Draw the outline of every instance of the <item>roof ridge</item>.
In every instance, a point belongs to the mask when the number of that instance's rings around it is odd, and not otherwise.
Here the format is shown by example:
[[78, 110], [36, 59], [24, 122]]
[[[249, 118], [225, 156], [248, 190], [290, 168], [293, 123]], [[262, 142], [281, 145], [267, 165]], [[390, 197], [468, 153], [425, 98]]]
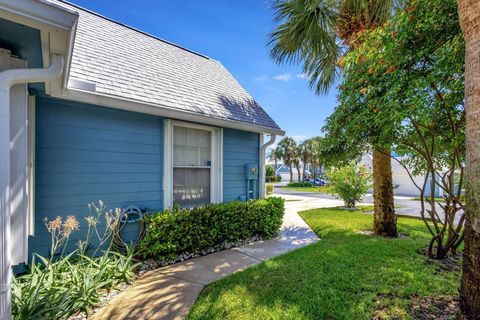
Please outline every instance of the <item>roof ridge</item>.
[[70, 2], [66, 0], [56, 0], [56, 1], [72, 6], [76, 8], [87, 12], [101, 18], [119, 25], [134, 31], [155, 39], [188, 52], [204, 58], [209, 60], [213, 60], [208, 56], [174, 43], [156, 36], [149, 33], [128, 25], [117, 20], [113, 19], [91, 10]]

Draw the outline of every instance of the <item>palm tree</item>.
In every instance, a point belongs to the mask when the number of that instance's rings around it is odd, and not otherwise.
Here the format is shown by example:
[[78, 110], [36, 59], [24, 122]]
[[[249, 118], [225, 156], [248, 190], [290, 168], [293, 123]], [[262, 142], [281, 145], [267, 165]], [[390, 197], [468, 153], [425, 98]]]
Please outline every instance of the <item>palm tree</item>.
[[313, 179], [317, 178], [316, 177], [317, 169], [317, 164], [320, 165], [321, 163], [321, 152], [320, 152], [323, 139], [322, 137], [315, 137], [311, 139], [312, 156], [311, 161], [313, 172]]
[[466, 185], [467, 189], [466, 200], [465, 244], [463, 256], [463, 270], [460, 294], [460, 305], [465, 319], [480, 319], [480, 149], [479, 145], [480, 137], [480, 25], [480, 0], [457, 0], [460, 23], [466, 43], [465, 93], [467, 149], [466, 156]]
[[275, 172], [277, 171], [278, 167], [278, 161], [282, 159], [282, 156], [281, 151], [278, 147], [274, 147], [276, 148], [271, 149], [268, 155], [267, 156], [269, 160], [274, 162], [274, 166]]
[[277, 147], [280, 150], [281, 156], [284, 162], [284, 164], [288, 166], [290, 170], [290, 182], [293, 182], [293, 170], [292, 165], [293, 167], [296, 151], [296, 142], [290, 137], [284, 137], [279, 143]]
[[300, 158], [303, 164], [303, 169], [302, 176], [304, 179], [307, 165], [313, 162], [314, 149], [313, 145], [314, 147], [313, 139], [308, 139], [304, 141], [299, 145], [300, 153]]
[[[271, 56], [278, 63], [292, 63], [302, 65], [303, 72], [309, 79], [309, 84], [317, 94], [326, 93], [338, 77], [340, 70], [337, 64], [341, 66], [341, 57], [348, 50], [354, 50], [358, 43], [358, 36], [363, 30], [375, 28], [389, 19], [393, 7], [400, 4], [396, 0], [285, 0], [276, 2], [273, 6], [275, 14], [276, 29], [270, 34]], [[389, 146], [375, 145], [373, 149], [374, 165], [373, 170], [374, 204], [375, 208], [374, 227], [376, 233], [389, 236], [396, 236], [397, 234], [393, 195], [390, 150]]]
[[294, 153], [294, 157], [293, 162], [296, 168], [297, 172], [297, 181], [299, 182], [303, 180], [303, 176], [302, 178], [300, 174], [301, 156], [301, 149], [299, 145], [295, 143]]

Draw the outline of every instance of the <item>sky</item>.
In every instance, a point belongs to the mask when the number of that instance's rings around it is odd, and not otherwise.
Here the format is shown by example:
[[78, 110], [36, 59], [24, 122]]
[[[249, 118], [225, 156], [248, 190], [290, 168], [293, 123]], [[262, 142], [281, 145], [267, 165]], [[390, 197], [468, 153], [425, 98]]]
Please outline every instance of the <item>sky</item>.
[[274, 29], [273, 14], [268, 0], [108, 0], [69, 0], [73, 3], [186, 48], [203, 54], [221, 62], [288, 135], [299, 141], [309, 137], [320, 135], [323, 123], [336, 105], [335, 86], [330, 90], [329, 95], [319, 96], [308, 88], [308, 81], [303, 78], [300, 66], [278, 65], [269, 57], [268, 34]]

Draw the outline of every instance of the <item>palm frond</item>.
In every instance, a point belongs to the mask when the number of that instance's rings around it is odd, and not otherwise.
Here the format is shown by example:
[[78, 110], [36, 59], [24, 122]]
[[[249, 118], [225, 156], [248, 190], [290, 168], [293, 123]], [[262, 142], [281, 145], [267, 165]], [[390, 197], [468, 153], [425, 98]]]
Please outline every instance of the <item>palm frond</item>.
[[278, 0], [273, 3], [274, 19], [276, 27], [269, 35], [270, 54], [277, 64], [291, 64], [302, 65], [303, 73], [309, 78], [309, 86], [318, 94], [327, 93], [331, 86], [341, 74], [337, 64], [337, 60], [349, 49], [340, 43], [339, 38], [343, 40], [348, 46], [355, 46], [357, 36], [365, 30], [377, 27], [385, 23], [393, 13], [395, 7], [403, 7], [408, 0]]
[[325, 93], [334, 82], [337, 75], [335, 63], [341, 54], [340, 48], [336, 40], [336, 32], [335, 27], [338, 14], [335, 6], [331, 6], [331, 1], [323, 0], [289, 0], [274, 2], [273, 9], [275, 14], [274, 20], [277, 25], [276, 29], [269, 35], [271, 50], [271, 56], [277, 63], [298, 64], [302, 65], [303, 72], [310, 78], [310, 85], [318, 93]]

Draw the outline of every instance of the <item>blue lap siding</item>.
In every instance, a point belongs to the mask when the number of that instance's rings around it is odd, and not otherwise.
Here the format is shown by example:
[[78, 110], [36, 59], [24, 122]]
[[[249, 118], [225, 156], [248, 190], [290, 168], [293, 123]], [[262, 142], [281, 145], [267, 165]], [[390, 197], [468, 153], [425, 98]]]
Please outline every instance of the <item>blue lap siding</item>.
[[[71, 243], [85, 238], [87, 227], [84, 217], [89, 215], [88, 204], [102, 200], [109, 209], [122, 208], [131, 205], [160, 211], [163, 207], [163, 118], [154, 116], [45, 97], [39, 97], [36, 102], [35, 230], [35, 236], [30, 238], [29, 245], [30, 257], [33, 252], [45, 255], [49, 255], [50, 237], [44, 225], [44, 218], [51, 220], [58, 216], [75, 215], [81, 224], [81, 230], [74, 233]], [[246, 195], [245, 164], [259, 165], [259, 134], [245, 131], [224, 128], [223, 133], [223, 196], [225, 202], [235, 201]], [[256, 186], [258, 197], [258, 180]]]
[[137, 113], [48, 98], [36, 98], [36, 122], [35, 237], [30, 239], [29, 251], [47, 255], [50, 242], [49, 236], [44, 225], [44, 218], [53, 219], [57, 216], [75, 215], [81, 223], [81, 229], [75, 233], [72, 242], [85, 237], [87, 226], [84, 217], [89, 213], [87, 204], [101, 200], [111, 209], [120, 208], [130, 205], [159, 210], [163, 208], [163, 192], [162, 188], [163, 170], [163, 118]]
[[[223, 189], [223, 197], [225, 202], [228, 202], [238, 200], [240, 196], [246, 196], [245, 164], [254, 164], [259, 165], [259, 149], [260, 145], [259, 134], [251, 132], [225, 128], [223, 131]], [[258, 197], [258, 182], [257, 180], [256, 188], [257, 192], [256, 197]]]

